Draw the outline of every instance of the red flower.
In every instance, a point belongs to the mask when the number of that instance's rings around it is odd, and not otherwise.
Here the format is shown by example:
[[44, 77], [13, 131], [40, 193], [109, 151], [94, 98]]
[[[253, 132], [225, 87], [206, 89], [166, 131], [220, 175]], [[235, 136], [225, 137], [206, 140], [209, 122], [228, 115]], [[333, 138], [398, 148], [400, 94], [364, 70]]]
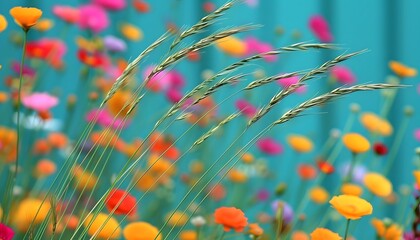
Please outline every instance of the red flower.
[[222, 224], [224, 228], [225, 231], [229, 231], [233, 229], [237, 232], [242, 232], [247, 225], [248, 223], [244, 213], [241, 210], [234, 207], [221, 207], [217, 209], [216, 210], [214, 214], [215, 219], [215, 223]]
[[98, 52], [91, 53], [85, 50], [81, 49], [79, 49], [77, 53], [78, 59], [83, 63], [91, 67], [100, 67], [106, 64], [107, 62], [107, 60], [105, 56]]
[[315, 178], [317, 174], [317, 171], [315, 167], [309, 164], [300, 164], [298, 167], [298, 173], [300, 177], [304, 180], [309, 180]]
[[164, 156], [174, 161], [178, 159], [180, 155], [180, 151], [174, 146], [173, 147], [173, 142], [170, 138], [166, 137], [160, 133], [156, 132], [155, 134], [154, 132], [150, 138], [151, 152], [160, 154], [164, 154]]
[[328, 162], [324, 160], [317, 160], [317, 165], [319, 170], [325, 174], [332, 174], [335, 170], [334, 166], [332, 165]]
[[374, 152], [378, 155], [381, 156], [386, 155], [388, 152], [388, 148], [382, 143], [375, 143], [373, 147]]
[[139, 12], [142, 13], [146, 13], [150, 11], [150, 7], [148, 3], [142, 0], [133, 0], [132, 5], [133, 3], [133, 7]]
[[105, 202], [107, 209], [111, 212], [115, 207], [115, 211], [114, 213], [118, 215], [130, 215], [135, 213], [136, 211], [136, 200], [134, 197], [124, 190], [120, 189], [114, 189], [112, 190], [111, 190], [105, 201]]

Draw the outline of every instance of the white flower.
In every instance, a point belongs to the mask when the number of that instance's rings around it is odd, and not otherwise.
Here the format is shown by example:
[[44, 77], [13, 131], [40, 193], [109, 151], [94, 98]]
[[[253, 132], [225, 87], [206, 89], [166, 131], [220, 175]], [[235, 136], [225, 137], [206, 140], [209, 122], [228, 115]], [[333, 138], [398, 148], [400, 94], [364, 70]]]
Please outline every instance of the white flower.
[[196, 216], [196, 217], [191, 218], [190, 222], [192, 222], [190, 223], [196, 227], [200, 227], [206, 224], [206, 219], [205, 221], [204, 217], [200, 216]]

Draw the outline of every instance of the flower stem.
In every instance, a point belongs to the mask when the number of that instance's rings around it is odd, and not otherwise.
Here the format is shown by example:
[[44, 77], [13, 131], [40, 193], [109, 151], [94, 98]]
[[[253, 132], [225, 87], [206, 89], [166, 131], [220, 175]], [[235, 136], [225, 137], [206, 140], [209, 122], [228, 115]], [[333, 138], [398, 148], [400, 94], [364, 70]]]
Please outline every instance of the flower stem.
[[344, 240], [346, 240], [348, 235], [350, 221], [352, 220], [348, 219], [347, 220], [346, 227], [345, 231]]

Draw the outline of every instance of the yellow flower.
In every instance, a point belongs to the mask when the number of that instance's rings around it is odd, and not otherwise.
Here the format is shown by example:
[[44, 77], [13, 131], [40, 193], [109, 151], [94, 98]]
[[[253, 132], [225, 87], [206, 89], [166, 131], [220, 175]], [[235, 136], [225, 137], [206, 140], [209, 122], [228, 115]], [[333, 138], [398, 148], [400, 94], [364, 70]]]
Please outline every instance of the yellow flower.
[[361, 196], [363, 192], [363, 188], [358, 185], [350, 183], [346, 183], [342, 185], [341, 189], [341, 193], [345, 195]]
[[87, 228], [88, 226], [88, 234], [91, 236], [96, 236], [96, 238], [111, 239], [116, 239], [120, 238], [121, 233], [121, 229], [118, 222], [115, 218], [103, 213], [99, 213], [96, 217], [92, 214], [89, 214], [86, 219], [86, 221], [82, 224]]
[[368, 140], [364, 137], [361, 135], [357, 133], [347, 133], [349, 134], [345, 134], [342, 139], [344, 144], [351, 152], [356, 153], [363, 153], [369, 150], [370, 146], [370, 144]]
[[157, 236], [159, 232], [157, 228], [146, 222], [134, 222], [129, 224], [124, 228], [123, 233], [125, 239], [128, 240], [161, 240], [162, 236], [161, 235]]
[[180, 233], [179, 240], [197, 240], [197, 235], [196, 231], [190, 230], [185, 230]]
[[420, 171], [418, 170], [414, 171], [413, 170], [413, 174], [415, 178], [417, 186], [420, 186]]
[[143, 34], [141, 30], [137, 27], [131, 24], [125, 23], [121, 26], [120, 32], [121, 30], [122, 35], [129, 40], [134, 41], [138, 41], [142, 39], [143, 38]]
[[235, 183], [242, 183], [246, 182], [248, 178], [247, 175], [243, 172], [237, 169], [231, 169], [228, 174], [229, 180]]
[[324, 228], [317, 228], [309, 235], [311, 236], [311, 240], [340, 240], [342, 239], [338, 234], [333, 232], [328, 229]]
[[52, 28], [54, 24], [54, 22], [50, 19], [42, 19], [33, 27], [37, 30], [43, 32], [48, 30]]
[[168, 213], [165, 219], [168, 221], [168, 225], [171, 226], [183, 226], [188, 220], [188, 216], [181, 211], [175, 211], [171, 217], [172, 212]]
[[376, 195], [381, 197], [385, 197], [389, 196], [392, 192], [392, 185], [390, 181], [386, 178], [380, 174], [376, 173], [369, 173], [364, 176], [364, 177], [363, 181], [365, 185], [370, 191]]
[[329, 194], [324, 188], [320, 187], [315, 187], [311, 189], [310, 193], [310, 197], [312, 201], [316, 203], [321, 204], [326, 203], [329, 198]]
[[371, 222], [375, 229], [378, 236], [385, 240], [400, 240], [402, 237], [403, 231], [401, 227], [399, 225], [391, 223], [386, 223], [376, 218], [374, 218]]
[[75, 176], [73, 181], [75, 185], [75, 188], [82, 192], [83, 189], [87, 190], [90, 190], [94, 188], [96, 185], [98, 181], [97, 177], [94, 174], [83, 169], [79, 166], [76, 166], [73, 170], [73, 175]]
[[287, 140], [289, 144], [295, 151], [304, 153], [309, 152], [312, 150], [313, 146], [313, 144], [311, 140], [304, 136], [298, 135], [291, 135], [289, 136], [288, 136]]
[[246, 52], [247, 47], [245, 43], [239, 39], [233, 36], [229, 36], [224, 38], [223, 38], [216, 41], [216, 46], [223, 52], [230, 55], [237, 57], [243, 56]]
[[241, 158], [242, 162], [247, 163], [245, 164], [250, 164], [254, 162], [254, 156], [250, 153], [247, 153], [243, 154]]
[[390, 69], [397, 75], [400, 77], [415, 77], [417, 74], [417, 70], [413, 68], [411, 68], [396, 61], [390, 61], [389, 64]]
[[[7, 25], [7, 21], [5, 17], [1, 14], [0, 15], [0, 32], [4, 31], [6, 29]], [[1, 70], [1, 66], [0, 68]]]
[[24, 31], [28, 31], [31, 27], [35, 25], [40, 17], [42, 16], [42, 12], [40, 9], [36, 8], [28, 7], [30, 8], [24, 7], [14, 7], [10, 10], [10, 14], [14, 19], [17, 24], [22, 27]]
[[47, 201], [43, 201], [39, 199], [31, 198], [27, 198], [20, 202], [14, 216], [14, 221], [17, 227], [21, 231], [27, 231], [33, 221], [34, 224], [39, 224], [43, 222], [47, 217], [51, 207], [50, 203]]
[[361, 116], [360, 120], [362, 124], [366, 129], [372, 133], [381, 135], [382, 136], [388, 136], [392, 134], [393, 132], [393, 128], [389, 121], [378, 116], [374, 113], [370, 112], [366, 112], [361, 115]]
[[368, 215], [372, 214], [373, 208], [371, 204], [367, 201], [363, 199], [356, 196], [348, 195], [340, 195], [338, 196], [334, 196], [329, 202], [332, 206], [334, 208], [343, 216], [348, 219], [355, 220], [353, 219], [358, 219], [366, 215]]

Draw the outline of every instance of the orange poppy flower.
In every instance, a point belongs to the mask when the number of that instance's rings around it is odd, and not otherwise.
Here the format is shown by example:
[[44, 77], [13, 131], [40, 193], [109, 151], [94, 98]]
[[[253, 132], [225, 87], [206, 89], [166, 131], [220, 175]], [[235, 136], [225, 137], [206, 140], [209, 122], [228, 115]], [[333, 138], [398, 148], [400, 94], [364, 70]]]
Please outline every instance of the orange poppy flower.
[[143, 33], [139, 28], [134, 25], [128, 23], [124, 23], [121, 27], [120, 32], [121, 30], [122, 35], [129, 40], [134, 41], [138, 41], [142, 39], [143, 37]]
[[402, 239], [403, 231], [403, 230], [400, 226], [389, 221], [388, 222], [382, 221], [376, 218], [374, 218], [371, 222], [375, 229], [378, 236], [385, 240], [397, 240]]
[[363, 199], [356, 196], [348, 195], [340, 195], [338, 196], [334, 196], [329, 202], [337, 211], [339, 213], [346, 218], [351, 220], [358, 219], [366, 215], [368, 215], [372, 214], [373, 208], [371, 204], [367, 201]]
[[348, 133], [343, 136], [342, 140], [344, 144], [351, 152], [356, 153], [363, 153], [369, 150], [370, 148], [370, 144], [368, 140], [364, 137], [361, 135], [357, 133]]
[[51, 151], [51, 147], [49, 142], [45, 139], [38, 139], [34, 144], [33, 150], [34, 154], [40, 155], [47, 154]]
[[338, 234], [333, 232], [328, 229], [324, 228], [317, 228], [309, 235], [311, 236], [311, 240], [340, 240], [342, 239]]
[[195, 240], [199, 239], [197, 237], [197, 232], [192, 230], [185, 230], [180, 233], [179, 240]]
[[223, 38], [216, 41], [216, 46], [223, 52], [227, 54], [232, 56], [239, 57], [243, 56], [246, 53], [247, 49], [246, 44], [241, 40], [233, 36], [230, 36]]
[[264, 232], [264, 230], [257, 224], [259, 223], [251, 223], [250, 225], [249, 223], [249, 228], [248, 232], [249, 234], [254, 236], [256, 237], [261, 236]]
[[10, 15], [14, 18], [15, 22], [20, 26], [21, 26], [24, 31], [28, 31], [31, 27], [35, 25], [40, 17], [42, 16], [42, 12], [40, 9], [36, 8], [28, 7], [30, 8], [24, 7], [13, 7], [10, 11]]
[[400, 77], [413, 77], [417, 75], [417, 70], [413, 68], [411, 68], [396, 61], [390, 61], [389, 64], [390, 69], [397, 75]]
[[372, 173], [374, 172], [370, 173], [367, 173], [364, 177], [363, 181], [366, 187], [374, 194], [380, 197], [385, 197], [389, 196], [392, 192], [392, 184], [387, 178], [382, 175], [378, 173]]
[[50, 175], [55, 173], [57, 168], [55, 163], [53, 161], [46, 159], [41, 159], [37, 164], [35, 170], [35, 175], [39, 177], [45, 177], [50, 176]]
[[309, 152], [312, 150], [313, 146], [313, 145], [312, 141], [308, 138], [304, 136], [300, 135], [291, 135], [287, 137], [287, 140], [292, 149], [293, 149], [298, 152], [303, 153]]
[[159, 240], [163, 239], [161, 234], [158, 235], [159, 231], [157, 228], [150, 224], [146, 222], [134, 222], [127, 224], [123, 230], [124, 239], [129, 240]]
[[298, 173], [301, 178], [305, 180], [308, 180], [313, 179], [316, 177], [317, 173], [317, 171], [315, 167], [309, 164], [300, 164], [298, 167]]
[[5, 17], [1, 14], [0, 15], [0, 32], [4, 31], [6, 29], [7, 25], [7, 21]]
[[48, 135], [47, 139], [49, 143], [52, 147], [61, 149], [67, 146], [68, 140], [66, 135], [62, 133], [57, 132], [53, 132]]
[[96, 215], [94, 214], [89, 214], [86, 219], [86, 220], [83, 224], [87, 229], [88, 234], [93, 237], [94, 236], [96, 236], [96, 238], [103, 239], [119, 239], [121, 234], [121, 229], [119, 225], [119, 222], [113, 217], [103, 213], [100, 213]]
[[125, 191], [121, 189], [112, 189], [106, 199], [105, 202], [107, 208], [110, 212], [114, 210], [115, 208], [114, 214], [119, 215], [131, 215], [135, 213], [136, 211], [136, 200], [132, 195]]
[[234, 207], [221, 207], [217, 209], [216, 210], [214, 214], [215, 222], [215, 223], [223, 225], [225, 231], [229, 231], [233, 229], [237, 232], [242, 232], [247, 225], [248, 223], [244, 213], [241, 210]]

